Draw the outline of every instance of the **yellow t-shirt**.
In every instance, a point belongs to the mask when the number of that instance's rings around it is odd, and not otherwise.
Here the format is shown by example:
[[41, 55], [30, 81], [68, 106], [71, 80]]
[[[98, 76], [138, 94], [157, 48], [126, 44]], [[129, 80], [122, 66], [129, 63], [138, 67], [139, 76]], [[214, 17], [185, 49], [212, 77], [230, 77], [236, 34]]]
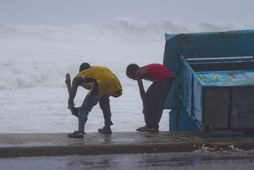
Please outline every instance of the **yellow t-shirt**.
[[[108, 68], [100, 66], [93, 66], [89, 68], [77, 74], [79, 75], [76, 76], [81, 76], [84, 78], [91, 78], [96, 80], [98, 85], [98, 90], [99, 96], [107, 95], [111, 95], [115, 97], [117, 97], [121, 95], [122, 93], [122, 87], [120, 82], [114, 73], [111, 72]], [[90, 90], [93, 86], [93, 84], [91, 83], [83, 83], [83, 85], [82, 85], [85, 89]]]

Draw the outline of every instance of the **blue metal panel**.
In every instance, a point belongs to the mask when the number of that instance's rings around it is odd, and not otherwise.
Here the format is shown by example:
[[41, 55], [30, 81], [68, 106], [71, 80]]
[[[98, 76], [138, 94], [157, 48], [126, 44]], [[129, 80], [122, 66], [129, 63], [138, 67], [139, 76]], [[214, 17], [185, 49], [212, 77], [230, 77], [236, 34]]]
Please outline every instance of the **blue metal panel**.
[[203, 90], [201, 85], [197, 78], [194, 78], [193, 81], [193, 91], [194, 89], [193, 94], [193, 118], [194, 118], [199, 122], [197, 123], [202, 124], [203, 120], [202, 121], [203, 101]]
[[191, 69], [187, 63], [184, 63], [182, 75], [183, 77], [183, 106], [186, 112], [191, 116], [192, 110], [192, 104], [193, 100], [192, 102], [193, 88], [193, 74], [191, 70]]
[[170, 114], [170, 131], [200, 131], [200, 129], [194, 121], [189, 115], [188, 113], [183, 110], [179, 112], [175, 110], [171, 110], [169, 114]]

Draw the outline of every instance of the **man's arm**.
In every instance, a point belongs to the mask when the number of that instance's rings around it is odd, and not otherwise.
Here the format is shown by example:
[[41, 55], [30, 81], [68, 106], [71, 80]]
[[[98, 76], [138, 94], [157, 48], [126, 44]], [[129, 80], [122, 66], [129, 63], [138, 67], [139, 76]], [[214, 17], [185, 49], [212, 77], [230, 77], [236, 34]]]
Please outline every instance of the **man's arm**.
[[[70, 96], [71, 92], [71, 78], [69, 72], [68, 74], [67, 72], [66, 77], [65, 83], [66, 83], [69, 96]], [[70, 109], [72, 114], [77, 117], [78, 117], [78, 112], [79, 108], [74, 107], [70, 108], [68, 103], [68, 108]]]
[[81, 77], [75, 77], [72, 82], [72, 84], [70, 88], [70, 90], [68, 102], [68, 108], [72, 110], [73, 109], [75, 104], [74, 103], [74, 99], [76, 95], [77, 89], [80, 84], [82, 84], [82, 82], [83, 78]]
[[136, 79], [138, 83], [140, 94], [140, 95], [142, 99], [143, 100], [144, 100], [145, 94], [144, 86], [143, 85], [142, 78], [145, 78], [147, 73], [147, 69], [146, 67], [142, 67], [138, 69], [136, 73]]
[[67, 73], [66, 76], [65, 84], [67, 85], [68, 94], [70, 95], [71, 87], [71, 78], [69, 73]]
[[137, 79], [138, 84], [141, 98], [143, 99], [141, 100], [144, 100], [145, 94], [145, 92], [142, 80], [141, 79]]

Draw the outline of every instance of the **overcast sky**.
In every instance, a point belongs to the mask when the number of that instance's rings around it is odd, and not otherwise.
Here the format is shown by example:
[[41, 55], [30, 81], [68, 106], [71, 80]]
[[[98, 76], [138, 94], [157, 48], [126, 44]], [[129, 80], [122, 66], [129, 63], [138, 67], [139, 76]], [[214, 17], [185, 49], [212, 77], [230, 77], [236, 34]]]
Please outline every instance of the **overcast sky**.
[[252, 24], [254, 21], [254, 0], [0, 0], [0, 24], [9, 24], [13, 25], [18, 24], [64, 24], [80, 24], [88, 22], [93, 22], [105, 20], [109, 20], [119, 18], [129, 18], [137, 20], [149, 20], [166, 19], [174, 21], [193, 22], [216, 22], [229, 23]]

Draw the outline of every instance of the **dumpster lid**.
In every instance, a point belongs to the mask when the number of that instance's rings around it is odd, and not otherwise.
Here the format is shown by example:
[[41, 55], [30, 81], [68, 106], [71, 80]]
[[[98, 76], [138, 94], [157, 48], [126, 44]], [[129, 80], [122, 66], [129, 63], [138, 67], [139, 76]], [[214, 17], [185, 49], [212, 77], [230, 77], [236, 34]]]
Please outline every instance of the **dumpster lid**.
[[212, 58], [216, 57], [221, 58], [231, 56], [254, 56], [254, 50], [253, 46], [254, 42], [254, 30], [239, 30], [237, 31], [213, 32], [188, 33], [180, 34], [170, 34], [166, 33], [165, 36], [166, 41], [164, 53], [164, 58], [163, 62], [169, 69], [175, 73], [179, 73], [182, 69], [182, 65], [180, 60], [180, 56], [182, 55], [188, 58]]

